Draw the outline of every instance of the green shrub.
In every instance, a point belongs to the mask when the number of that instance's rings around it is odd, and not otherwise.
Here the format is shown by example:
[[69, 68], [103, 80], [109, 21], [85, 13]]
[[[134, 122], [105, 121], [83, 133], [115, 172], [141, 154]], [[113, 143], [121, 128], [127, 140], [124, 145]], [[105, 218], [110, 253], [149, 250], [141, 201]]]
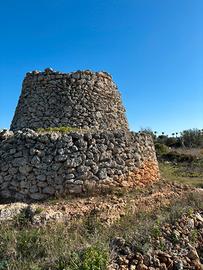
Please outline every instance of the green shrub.
[[161, 156], [168, 153], [169, 152], [169, 148], [165, 145], [160, 143], [155, 143], [155, 149], [158, 156]]
[[189, 154], [187, 154], [179, 153], [175, 151], [171, 151], [167, 153], [162, 155], [162, 158], [165, 160], [173, 162], [191, 162], [195, 160], [196, 158], [196, 157]]
[[182, 144], [181, 138], [177, 137], [168, 137], [164, 143], [169, 147], [173, 147], [178, 148], [176, 147], [180, 147], [184, 146]]
[[24, 208], [26, 209], [22, 209], [22, 211], [15, 217], [14, 221], [14, 225], [18, 227], [28, 227], [26, 226], [30, 225], [32, 219], [32, 215], [29, 208]]
[[8, 265], [6, 260], [0, 260], [0, 270], [4, 270], [9, 269], [7, 267]]
[[183, 142], [184, 146], [189, 147], [203, 147], [203, 134], [202, 130], [196, 129], [190, 129], [188, 130], [184, 130], [181, 134], [181, 138]]
[[90, 247], [85, 250], [82, 257], [82, 269], [85, 270], [104, 270], [107, 268], [108, 260], [108, 255], [107, 251], [99, 248], [95, 246], [96, 247], [92, 246], [94, 247]]

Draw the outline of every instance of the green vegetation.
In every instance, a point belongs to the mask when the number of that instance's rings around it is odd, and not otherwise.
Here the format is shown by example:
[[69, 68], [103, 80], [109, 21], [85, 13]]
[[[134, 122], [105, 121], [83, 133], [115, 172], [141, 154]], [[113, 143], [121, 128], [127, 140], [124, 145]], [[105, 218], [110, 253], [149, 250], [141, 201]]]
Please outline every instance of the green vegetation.
[[196, 243], [198, 236], [198, 230], [194, 229], [192, 230], [191, 231], [190, 236], [190, 240], [192, 243]]
[[187, 162], [190, 163], [196, 160], [196, 157], [192, 155], [184, 153], [179, 153], [179, 152], [175, 150], [172, 150], [167, 153], [161, 155], [157, 157], [161, 160], [162, 160], [179, 163]]
[[157, 143], [156, 145], [157, 156], [159, 161], [159, 166], [161, 173], [162, 177], [167, 180], [182, 183], [189, 184], [196, 187], [203, 187], [203, 155], [201, 149], [186, 149], [182, 148], [174, 149], [167, 149], [165, 145], [157, 147]]
[[172, 136], [165, 135], [163, 131], [160, 136], [156, 131], [153, 131], [149, 128], [147, 128], [140, 131], [152, 135], [155, 145], [156, 152], [162, 177], [167, 180], [182, 183], [189, 184], [196, 187], [203, 187], [203, 130], [195, 129], [190, 129], [179, 133], [177, 132], [173, 133]]
[[[106, 226], [97, 218], [96, 213], [90, 213], [90, 215], [79, 220], [71, 221], [68, 225], [63, 223], [59, 223], [46, 226], [42, 226], [37, 228], [29, 223], [25, 226], [20, 226], [15, 221], [10, 223], [0, 223], [0, 269], [5, 270], [77, 270], [105, 270], [111, 257], [111, 252], [109, 246], [111, 240], [115, 237], [121, 237], [129, 242], [133, 241], [136, 245], [137, 249], [144, 252], [149, 249], [151, 244], [150, 239], [155, 239], [160, 236], [163, 223], [168, 222], [173, 223], [185, 213], [192, 213], [198, 209], [202, 209], [203, 205], [202, 198], [197, 194], [189, 194], [177, 200], [174, 200], [170, 205], [151, 210], [140, 210], [137, 214], [130, 210], [131, 201], [126, 209], [126, 214], [122, 216], [120, 220], [113, 223], [110, 227]], [[197, 232], [193, 230], [190, 238], [192, 244], [197, 237]], [[164, 243], [160, 242], [160, 249], [165, 250]], [[177, 242], [176, 236], [171, 235], [172, 241]]]
[[169, 181], [182, 183], [191, 185], [195, 187], [203, 187], [203, 160], [199, 160], [199, 161], [194, 162], [189, 165], [186, 163], [180, 164], [182, 163], [173, 163], [167, 162], [169, 163], [163, 162], [159, 162], [159, 166], [161, 173], [162, 178], [163, 178]]
[[145, 128], [140, 130], [140, 132], [150, 134], [153, 138], [155, 143], [158, 143], [163, 144], [169, 147], [177, 147], [196, 148], [203, 148], [203, 129], [191, 129], [185, 130], [179, 133], [177, 132], [175, 132], [171, 134], [173, 136], [170, 136], [166, 135], [163, 131], [159, 136], [157, 132], [158, 131], [153, 131], [153, 130], [149, 128]]
[[170, 149], [169, 151], [169, 147], [163, 144], [159, 143], [155, 143], [155, 149], [158, 157], [160, 157], [164, 155], [169, 153]]
[[43, 232], [39, 229], [33, 228], [32, 230], [26, 229], [28, 230], [24, 229], [20, 230], [16, 236], [16, 248], [17, 258], [21, 260], [31, 260], [33, 261], [42, 258], [47, 255], [46, 254], [46, 249], [44, 245], [42, 243], [43, 239], [42, 236]]
[[55, 127], [43, 128], [39, 128], [38, 127], [37, 132], [45, 133], [50, 132], [55, 132], [68, 133], [73, 132], [84, 131], [84, 129], [79, 128], [75, 127], [63, 126], [59, 127]]
[[90, 247], [86, 249], [82, 257], [82, 265], [81, 269], [86, 270], [105, 270], [107, 267], [108, 259], [108, 255], [107, 251], [100, 249], [96, 247]]
[[189, 148], [196, 147], [203, 147], [203, 130], [194, 129], [190, 129], [188, 130], [184, 130], [181, 134], [182, 142], [183, 140], [183, 145], [186, 147], [191, 147]]

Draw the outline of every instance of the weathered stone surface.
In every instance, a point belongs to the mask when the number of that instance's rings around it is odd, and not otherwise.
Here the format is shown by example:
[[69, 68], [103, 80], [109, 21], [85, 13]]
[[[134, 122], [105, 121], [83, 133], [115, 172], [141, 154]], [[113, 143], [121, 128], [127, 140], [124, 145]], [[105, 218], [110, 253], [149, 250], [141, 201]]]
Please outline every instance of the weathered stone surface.
[[53, 195], [55, 193], [55, 189], [52, 187], [48, 186], [43, 189], [43, 193]]
[[31, 170], [32, 172], [32, 167], [27, 165], [23, 165], [25, 166], [20, 166], [19, 169], [20, 173], [26, 175], [27, 173], [28, 175]]
[[[107, 185], [132, 188], [138, 183], [145, 184], [156, 180], [160, 177], [152, 138], [145, 134], [134, 133], [129, 131], [124, 109], [119, 92], [110, 75], [105, 72], [79, 71], [72, 73], [59, 73], [49, 68], [42, 72], [36, 72], [27, 73], [17, 108], [11, 126], [12, 131], [4, 130], [0, 132], [0, 196], [4, 198], [14, 198], [22, 200], [32, 199], [41, 200], [56, 194], [79, 193], [83, 192], [87, 181], [101, 185]], [[80, 128], [78, 132], [38, 132], [38, 128], [62, 127], [60, 126], [68, 126]]]
[[[112, 130], [123, 129], [128, 129], [128, 124], [125, 115], [125, 110], [122, 104], [120, 94], [110, 75], [104, 72], [80, 71], [72, 73], [60, 73], [46, 70], [43, 72], [37, 72], [27, 73], [23, 83], [22, 93], [11, 125], [11, 130], [20, 130], [23, 128], [29, 128], [33, 129], [42, 128], [66, 126], [80, 127], [87, 129]], [[2, 136], [5, 137], [10, 136], [10, 134], [7, 130]], [[80, 147], [85, 147], [85, 144], [81, 143]]]
[[16, 204], [0, 205], [0, 221], [9, 220], [11, 220], [16, 216], [22, 212], [22, 210], [26, 209], [28, 206], [27, 204], [23, 203], [14, 203]]
[[[18, 193], [21, 198], [42, 199], [54, 194], [79, 193], [83, 191], [82, 187], [86, 180], [95, 181], [102, 184], [105, 180], [112, 181], [112, 184], [121, 186], [130, 187], [136, 186], [138, 182], [143, 182], [154, 181], [158, 179], [158, 168], [152, 138], [146, 134], [142, 134], [125, 131], [111, 131], [79, 133], [60, 134], [56, 133], [39, 134], [30, 130], [23, 130], [20, 132], [16, 132], [2, 141], [0, 141], [1, 156], [0, 157], [0, 186], [1, 196], [8, 198]], [[80, 149], [80, 151], [72, 152], [73, 147], [79, 146], [76, 138], [80, 138], [80, 143], [85, 142], [86, 147]], [[18, 152], [23, 152], [23, 157], [15, 156]], [[7, 151], [8, 146], [12, 146], [10, 150], [14, 149], [17, 151]], [[67, 155], [65, 159], [56, 158], [56, 157]], [[59, 138], [60, 135], [60, 140], [51, 140], [51, 138]], [[110, 145], [115, 151], [108, 150]], [[116, 177], [121, 180], [118, 181]]]
[[48, 197], [44, 194], [38, 193], [33, 193], [35, 194], [30, 194], [30, 196], [29, 197], [34, 200], [42, 200], [47, 198]]

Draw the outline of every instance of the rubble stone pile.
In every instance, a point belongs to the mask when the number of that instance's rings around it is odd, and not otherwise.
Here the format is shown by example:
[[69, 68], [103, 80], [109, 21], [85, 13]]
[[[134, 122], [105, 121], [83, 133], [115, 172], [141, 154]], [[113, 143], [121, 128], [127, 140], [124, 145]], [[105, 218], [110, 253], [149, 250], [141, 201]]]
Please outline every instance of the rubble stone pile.
[[114, 255], [110, 269], [129, 270], [154, 270], [158, 269], [165, 270], [169, 269], [174, 270], [192, 269], [197, 270], [202, 270], [203, 268], [203, 218], [203, 213], [199, 211], [190, 215], [183, 215], [175, 224], [165, 223], [160, 229], [160, 235], [150, 239], [150, 247], [147, 251], [139, 250], [135, 243], [128, 243], [122, 238], [116, 238], [112, 240], [111, 247]]

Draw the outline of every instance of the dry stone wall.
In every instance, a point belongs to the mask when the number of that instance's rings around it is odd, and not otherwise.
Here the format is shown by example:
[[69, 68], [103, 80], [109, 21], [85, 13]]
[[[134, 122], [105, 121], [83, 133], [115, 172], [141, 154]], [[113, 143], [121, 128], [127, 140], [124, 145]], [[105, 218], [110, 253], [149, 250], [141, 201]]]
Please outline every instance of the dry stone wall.
[[39, 72], [35, 71], [27, 74], [24, 80], [21, 94], [14, 118], [11, 125], [11, 130], [18, 130], [24, 128], [29, 128], [33, 129], [66, 126], [89, 129], [108, 130], [115, 130], [119, 128], [126, 129], [129, 127], [125, 115], [125, 110], [122, 104], [120, 94], [110, 75], [104, 72], [80, 71], [72, 73], [64, 73], [56, 72], [51, 69], [47, 69], [43, 72]]
[[[49, 68], [42, 72], [35, 71], [27, 74], [24, 80], [22, 91], [11, 126], [11, 131], [5, 130], [0, 133], [0, 198], [6, 198], [20, 200], [42, 200], [52, 196], [70, 194], [80, 194], [90, 189], [94, 190], [103, 187], [132, 187], [160, 179], [153, 141], [149, 135], [130, 132], [119, 92], [110, 75], [105, 72], [79, 71], [72, 73], [59, 73]], [[79, 132], [48, 132], [46, 128], [62, 127], [79, 127]]]
[[123, 131], [111, 132], [107, 131], [90, 133], [69, 133], [65, 134], [57, 133], [38, 133], [29, 129], [25, 129], [14, 133], [11, 131], [4, 131], [0, 133], [0, 196], [4, 198], [14, 198], [20, 200], [34, 199], [35, 200], [45, 199], [50, 196], [85, 192], [88, 185], [128, 186], [135, 187], [139, 181], [154, 181], [158, 179], [158, 170], [152, 138], [149, 135]]

